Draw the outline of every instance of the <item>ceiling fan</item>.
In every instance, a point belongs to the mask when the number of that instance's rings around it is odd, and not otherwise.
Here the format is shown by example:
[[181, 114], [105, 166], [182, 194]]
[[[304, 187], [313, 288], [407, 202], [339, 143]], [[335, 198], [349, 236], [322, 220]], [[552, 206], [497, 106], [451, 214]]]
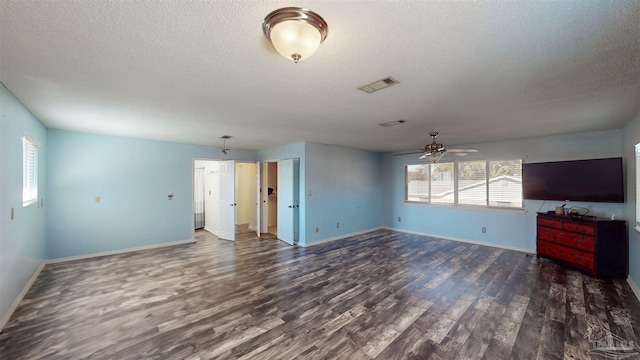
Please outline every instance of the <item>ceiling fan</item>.
[[405, 152], [393, 154], [394, 156], [412, 154], [416, 154], [420, 153], [424, 154], [418, 158], [421, 159], [427, 158], [434, 163], [438, 161], [446, 153], [450, 153], [459, 156], [465, 156], [471, 153], [475, 153], [479, 150], [471, 148], [463, 149], [462, 148], [456, 149], [446, 149], [444, 145], [436, 142], [436, 138], [439, 133], [434, 131], [429, 134], [432, 138], [432, 143], [428, 144], [422, 149], [415, 151]]

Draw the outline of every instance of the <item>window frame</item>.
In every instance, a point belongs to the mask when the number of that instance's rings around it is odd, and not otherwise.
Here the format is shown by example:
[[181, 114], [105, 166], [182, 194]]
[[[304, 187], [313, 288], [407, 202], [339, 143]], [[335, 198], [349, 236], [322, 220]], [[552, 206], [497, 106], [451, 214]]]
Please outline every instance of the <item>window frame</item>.
[[635, 227], [636, 231], [640, 231], [640, 190], [639, 186], [640, 182], [640, 140], [636, 140], [634, 147], [635, 167], [635, 210], [636, 214], [635, 215]]
[[[455, 190], [456, 196], [456, 203], [462, 206], [488, 206], [489, 202], [489, 173], [489, 160], [477, 159], [472, 159], [470, 160], [461, 160], [455, 162], [455, 170], [457, 181], [457, 185]], [[484, 197], [485, 197], [483, 205], [479, 204], [467, 203], [460, 203], [460, 189], [459, 184], [461, 180], [460, 177], [460, 168], [459, 164], [466, 162], [470, 163], [475, 162], [484, 162]]]
[[[425, 201], [415, 200], [409, 200], [409, 185], [407, 181], [406, 182], [408, 171], [409, 166], [416, 165], [424, 166], [425, 164], [427, 167], [427, 176], [429, 177], [431, 172], [431, 168], [430, 163], [420, 162], [413, 163], [404, 163], [405, 182], [404, 201], [411, 203], [425, 203]], [[428, 181], [427, 186], [427, 193], [428, 201], [430, 204], [431, 198], [431, 183], [432, 182]]]
[[22, 206], [25, 207], [37, 203], [38, 199], [38, 184], [39, 162], [39, 145], [25, 135], [22, 138], [22, 195]]
[[[405, 187], [404, 202], [407, 204], [420, 204], [436, 206], [472, 208], [475, 209], [488, 209], [512, 211], [521, 211], [525, 209], [524, 204], [524, 199], [522, 195], [522, 185], [520, 189], [521, 195], [521, 200], [519, 206], [501, 206], [491, 205], [490, 186], [491, 175], [490, 168], [491, 162], [510, 161], [520, 161], [521, 170], [525, 160], [521, 157], [513, 158], [477, 159], [442, 161], [435, 164], [446, 163], [453, 163], [453, 187], [454, 199], [453, 203], [436, 203], [432, 202], [432, 191], [433, 187], [431, 183], [432, 179], [431, 174], [433, 163], [416, 161], [414, 162], [405, 162], [404, 167], [404, 177]], [[485, 181], [486, 200], [484, 205], [476, 204], [461, 204], [459, 201], [459, 164], [465, 162], [476, 162], [478, 161], [484, 161], [485, 169]], [[429, 179], [428, 190], [429, 188], [428, 199], [424, 201], [416, 200], [409, 200], [408, 187], [409, 187], [408, 178], [408, 170], [410, 165], [415, 165], [428, 166]]]

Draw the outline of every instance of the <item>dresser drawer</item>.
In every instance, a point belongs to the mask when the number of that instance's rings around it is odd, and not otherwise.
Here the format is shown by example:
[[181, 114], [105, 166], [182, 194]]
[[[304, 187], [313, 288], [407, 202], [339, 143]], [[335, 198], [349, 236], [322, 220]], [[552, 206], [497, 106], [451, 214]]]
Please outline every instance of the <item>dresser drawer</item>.
[[540, 225], [554, 228], [561, 229], [563, 228], [561, 220], [552, 219], [540, 217], [538, 217], [537, 220], [537, 224]]
[[563, 244], [566, 232], [560, 230], [547, 227], [538, 225], [537, 230], [537, 235], [538, 239], [555, 242], [562, 243]]
[[538, 226], [537, 231], [537, 235], [538, 239], [552, 242], [590, 252], [595, 252], [595, 238], [591, 236], [554, 229], [541, 226]]
[[595, 252], [595, 238], [592, 236], [585, 235], [574, 233], [566, 233], [565, 239], [566, 238], [564, 243], [569, 246], [573, 247], [590, 252]]
[[580, 224], [576, 223], [569, 222], [565, 222], [563, 227], [565, 230], [582, 233], [584, 234], [593, 235], [595, 234], [595, 227], [591, 225]]
[[594, 256], [590, 253], [552, 243], [540, 240], [538, 243], [538, 253], [543, 256], [546, 256], [574, 264], [590, 270], [595, 270]]

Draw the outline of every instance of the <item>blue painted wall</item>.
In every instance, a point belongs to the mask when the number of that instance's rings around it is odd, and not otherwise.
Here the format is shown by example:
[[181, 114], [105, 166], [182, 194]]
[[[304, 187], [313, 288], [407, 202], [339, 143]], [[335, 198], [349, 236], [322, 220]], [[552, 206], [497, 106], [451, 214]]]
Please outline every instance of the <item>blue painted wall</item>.
[[[272, 161], [291, 158], [300, 158], [300, 220], [299, 244], [304, 247], [333, 238], [378, 227], [382, 222], [382, 184], [379, 180], [381, 168], [380, 154], [351, 148], [307, 142], [300, 142], [260, 151], [258, 156], [261, 161]], [[335, 227], [339, 221], [340, 228]], [[319, 231], [315, 232], [317, 226]]]
[[639, 229], [635, 229], [636, 206], [635, 197], [638, 190], [635, 183], [636, 179], [635, 173], [636, 169], [635, 162], [635, 153], [634, 148], [636, 143], [640, 143], [640, 113], [635, 118], [628, 123], [623, 130], [623, 143], [624, 155], [627, 166], [626, 183], [627, 197], [627, 206], [626, 210], [629, 227], [629, 257], [630, 277], [636, 285], [640, 285], [640, 236]]
[[[4, 316], [26, 284], [46, 257], [45, 250], [45, 208], [40, 208], [36, 203], [22, 208], [22, 137], [24, 134], [39, 145], [39, 155], [38, 198], [46, 200], [45, 182], [46, 178], [47, 143], [46, 130], [43, 124], [30, 113], [4, 86], [0, 83], [0, 231], [0, 319]], [[15, 209], [14, 221], [10, 219], [11, 208]]]
[[[99, 135], [49, 129], [48, 134], [48, 176], [47, 186], [50, 197], [46, 208], [47, 254], [50, 259], [103, 252], [191, 239], [192, 235], [192, 186], [194, 158], [221, 158], [219, 149], [215, 147]], [[255, 151], [232, 150], [225, 159], [254, 160]], [[173, 200], [168, 200], [167, 194], [173, 194]], [[99, 195], [100, 203], [94, 201]]]
[[[404, 202], [405, 181], [404, 174], [404, 163], [416, 161], [416, 155], [395, 156], [386, 153], [383, 157], [382, 176], [385, 192], [383, 222], [385, 226], [401, 230], [435, 235], [462, 240], [494, 244], [500, 246], [522, 249], [535, 250], [536, 212], [551, 210], [563, 202], [545, 201], [525, 201], [525, 211], [474, 209], [464, 207], [439, 205], [409, 204]], [[463, 147], [474, 147], [480, 150], [478, 154], [468, 156], [463, 160], [484, 159], [524, 158], [524, 162], [536, 162], [570, 160], [594, 158], [619, 157], [623, 155], [621, 140], [622, 134], [620, 130], [583, 133], [577, 134], [469, 145]], [[582, 203], [568, 203], [568, 205], [589, 208], [590, 214], [609, 217], [613, 214], [619, 219], [626, 219], [627, 209], [626, 204]], [[487, 233], [480, 232], [483, 226], [487, 228]]]
[[306, 224], [306, 212], [307, 206], [305, 196], [304, 198], [306, 177], [305, 171], [306, 167], [305, 142], [298, 142], [294, 143], [263, 150], [258, 151], [257, 156], [258, 160], [265, 162], [265, 161], [269, 162], [287, 159], [299, 159], [299, 204], [300, 208], [299, 213], [299, 226], [298, 243], [303, 246], [306, 244], [306, 235], [304, 231]]
[[[380, 227], [382, 223], [382, 210], [383, 190], [382, 183], [379, 178], [381, 173], [381, 154], [351, 148], [312, 143], [306, 143], [306, 191], [305, 195], [306, 201], [306, 244], [309, 245], [323, 240]], [[315, 232], [316, 226], [319, 231]]]

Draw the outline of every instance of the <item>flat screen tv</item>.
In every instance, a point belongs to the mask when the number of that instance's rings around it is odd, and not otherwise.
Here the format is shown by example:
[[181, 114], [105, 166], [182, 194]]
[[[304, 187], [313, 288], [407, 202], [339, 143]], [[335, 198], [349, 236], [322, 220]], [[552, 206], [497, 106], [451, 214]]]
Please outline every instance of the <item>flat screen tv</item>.
[[547, 200], [624, 203], [624, 194], [622, 158], [598, 159], [537, 163], [526, 163], [522, 165], [523, 195], [524, 199], [537, 200]]

